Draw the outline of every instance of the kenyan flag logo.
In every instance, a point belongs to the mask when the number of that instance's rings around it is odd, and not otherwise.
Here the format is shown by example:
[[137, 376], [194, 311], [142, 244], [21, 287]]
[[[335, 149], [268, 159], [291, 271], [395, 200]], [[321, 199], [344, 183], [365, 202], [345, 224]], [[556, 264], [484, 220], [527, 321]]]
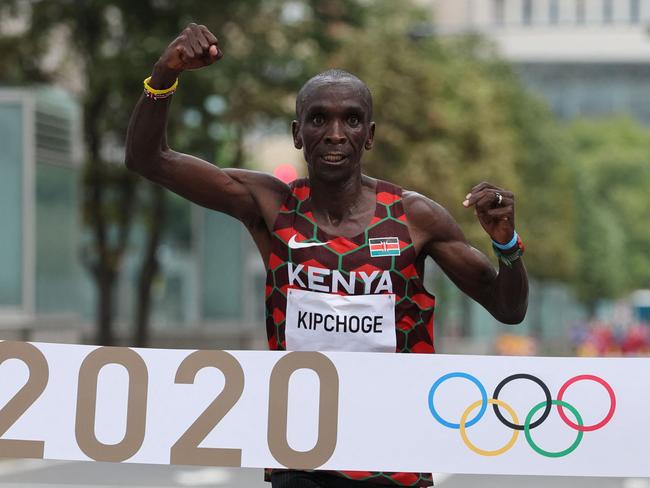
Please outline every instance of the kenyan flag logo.
[[370, 256], [373, 257], [396, 256], [400, 256], [400, 250], [399, 239], [396, 237], [383, 237], [379, 238], [373, 238], [369, 239]]

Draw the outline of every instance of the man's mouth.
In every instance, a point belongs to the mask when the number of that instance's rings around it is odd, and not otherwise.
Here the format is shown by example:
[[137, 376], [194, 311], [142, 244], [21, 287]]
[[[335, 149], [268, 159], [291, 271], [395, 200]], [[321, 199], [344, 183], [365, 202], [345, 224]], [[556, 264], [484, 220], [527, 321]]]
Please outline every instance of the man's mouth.
[[346, 155], [342, 153], [328, 153], [321, 156], [322, 159], [329, 163], [339, 163], [345, 159]]

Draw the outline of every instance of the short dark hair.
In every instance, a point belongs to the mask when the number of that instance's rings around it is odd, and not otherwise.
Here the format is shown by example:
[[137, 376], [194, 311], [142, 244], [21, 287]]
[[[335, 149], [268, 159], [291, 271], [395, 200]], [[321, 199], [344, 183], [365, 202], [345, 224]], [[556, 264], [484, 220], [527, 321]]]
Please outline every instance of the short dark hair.
[[344, 70], [338, 69], [330, 69], [314, 76], [307, 81], [300, 89], [296, 98], [296, 116], [300, 119], [304, 103], [309, 91], [313, 86], [331, 82], [350, 81], [361, 86], [363, 95], [368, 104], [369, 109], [368, 118], [372, 119], [373, 102], [371, 92], [365, 83], [358, 77]]

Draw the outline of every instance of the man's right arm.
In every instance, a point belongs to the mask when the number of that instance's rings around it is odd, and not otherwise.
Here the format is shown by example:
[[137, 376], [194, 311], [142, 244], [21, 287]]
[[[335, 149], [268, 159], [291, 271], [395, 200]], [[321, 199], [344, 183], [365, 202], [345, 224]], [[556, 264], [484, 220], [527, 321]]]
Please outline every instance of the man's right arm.
[[[130, 120], [126, 145], [126, 166], [130, 169], [199, 205], [228, 214], [242, 221], [253, 232], [266, 232], [272, 225], [283, 196], [288, 190], [287, 186], [270, 175], [251, 171], [231, 169], [223, 170], [201, 159], [175, 151], [168, 146], [166, 138], [166, 129], [171, 97], [154, 100], [143, 95], [138, 102]], [[211, 64], [221, 57], [217, 40], [204, 26], [190, 24], [169, 46], [155, 65], [149, 85], [155, 89], [164, 89], [172, 85], [181, 72], [190, 69], [197, 69]]]

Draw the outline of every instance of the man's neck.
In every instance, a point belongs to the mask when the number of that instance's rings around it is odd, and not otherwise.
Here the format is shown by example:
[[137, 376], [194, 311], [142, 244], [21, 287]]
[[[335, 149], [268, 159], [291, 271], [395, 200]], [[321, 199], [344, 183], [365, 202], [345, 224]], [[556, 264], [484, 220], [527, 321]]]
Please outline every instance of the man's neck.
[[350, 216], [355, 214], [363, 205], [363, 177], [361, 173], [357, 173], [348, 179], [333, 183], [320, 180], [316, 178], [310, 178], [310, 197], [312, 201], [312, 208], [330, 223], [336, 225]]

